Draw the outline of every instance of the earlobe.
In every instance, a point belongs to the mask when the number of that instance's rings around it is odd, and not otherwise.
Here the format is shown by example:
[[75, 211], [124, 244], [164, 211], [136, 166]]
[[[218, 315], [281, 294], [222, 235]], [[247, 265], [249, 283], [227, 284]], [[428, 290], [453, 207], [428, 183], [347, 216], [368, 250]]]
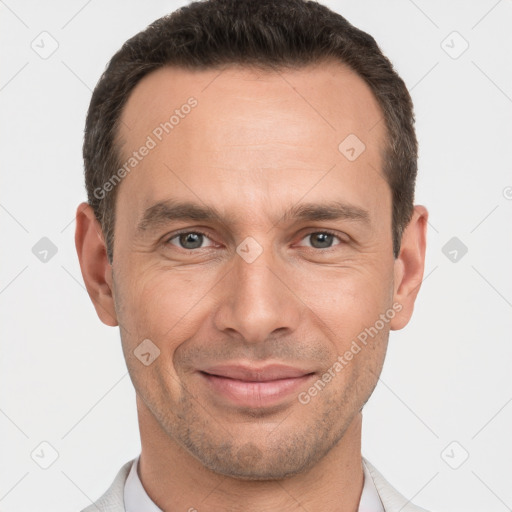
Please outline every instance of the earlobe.
[[82, 274], [86, 288], [101, 321], [107, 325], [112, 326], [118, 325], [115, 309], [112, 287], [112, 268], [108, 261], [106, 248], [100, 225], [94, 214], [92, 207], [87, 203], [82, 203], [77, 207], [76, 218], [75, 243]]
[[422, 282], [424, 270], [426, 246], [426, 239], [428, 212], [424, 206], [416, 205], [411, 220], [405, 229], [402, 238], [400, 253], [395, 261], [394, 278], [394, 303], [401, 304], [401, 310], [393, 319], [390, 326], [392, 330], [399, 330], [406, 326], [412, 315], [416, 298]]

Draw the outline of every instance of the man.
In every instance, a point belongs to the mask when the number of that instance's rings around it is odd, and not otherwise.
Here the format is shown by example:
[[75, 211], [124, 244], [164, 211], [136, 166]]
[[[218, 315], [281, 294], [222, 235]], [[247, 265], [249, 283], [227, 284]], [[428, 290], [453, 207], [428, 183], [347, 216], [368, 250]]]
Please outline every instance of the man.
[[361, 411], [379, 379], [390, 331], [403, 328], [411, 317], [424, 269], [427, 210], [413, 204], [417, 159], [412, 102], [404, 84], [373, 39], [321, 4], [299, 0], [213, 0], [193, 3], [157, 21], [128, 41], [113, 58], [94, 91], [86, 123], [84, 153], [88, 200], [77, 209], [76, 245], [85, 284], [101, 321], [120, 328], [123, 351], [136, 392], [142, 454], [122, 467], [110, 490], [86, 511], [315, 511], [418, 511], [361, 456]]

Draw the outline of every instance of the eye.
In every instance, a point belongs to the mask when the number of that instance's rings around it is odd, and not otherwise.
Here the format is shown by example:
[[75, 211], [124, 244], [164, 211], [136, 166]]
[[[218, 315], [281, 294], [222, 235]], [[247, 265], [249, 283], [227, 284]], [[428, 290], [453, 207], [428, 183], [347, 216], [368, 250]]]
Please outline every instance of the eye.
[[[330, 231], [325, 231], [320, 231], [312, 232], [306, 235], [303, 240], [311, 239], [311, 245], [308, 247], [312, 247], [316, 249], [328, 249], [332, 247], [334, 239], [336, 239], [341, 243], [347, 242], [346, 240], [342, 240], [340, 236]], [[339, 245], [338, 243], [334, 245]]]
[[[208, 236], [204, 233], [196, 231], [189, 232], [182, 232], [174, 235], [166, 241], [166, 242], [187, 250], [192, 250], [202, 248], [202, 244], [205, 239], [209, 240]], [[211, 244], [212, 247], [214, 244]]]
[[[165, 242], [167, 243], [189, 251], [209, 247], [216, 246], [209, 238], [207, 234], [197, 231], [185, 231], [173, 235]], [[337, 234], [327, 230], [311, 232], [304, 237], [303, 240], [311, 240], [310, 245], [306, 245], [306, 247], [311, 247], [315, 249], [332, 249], [334, 240], [338, 240], [338, 243], [334, 245], [340, 245], [341, 243], [345, 243], [349, 240], [344, 240]], [[203, 246], [203, 244], [207, 239], [211, 242], [209, 245]]]

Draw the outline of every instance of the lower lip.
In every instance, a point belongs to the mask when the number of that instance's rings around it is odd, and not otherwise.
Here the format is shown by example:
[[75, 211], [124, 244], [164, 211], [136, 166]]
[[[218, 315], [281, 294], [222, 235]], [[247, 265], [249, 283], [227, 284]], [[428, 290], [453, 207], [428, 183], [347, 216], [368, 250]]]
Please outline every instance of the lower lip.
[[288, 378], [270, 381], [261, 382], [251, 381], [245, 381], [208, 374], [201, 372], [213, 391], [239, 406], [252, 407], [250, 408], [266, 407], [278, 404], [291, 395], [297, 394], [298, 390], [306, 384], [314, 375], [310, 374], [294, 378]]

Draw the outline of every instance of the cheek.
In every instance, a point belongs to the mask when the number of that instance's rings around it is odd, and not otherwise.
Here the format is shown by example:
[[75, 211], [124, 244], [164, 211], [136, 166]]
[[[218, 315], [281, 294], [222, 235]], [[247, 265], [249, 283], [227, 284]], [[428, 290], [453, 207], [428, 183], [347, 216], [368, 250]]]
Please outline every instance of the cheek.
[[325, 323], [336, 335], [338, 341], [341, 345], [349, 339], [355, 336], [367, 327], [372, 325], [391, 307], [393, 294], [393, 285], [392, 274], [379, 268], [367, 269], [352, 268], [346, 269], [324, 268], [314, 272], [307, 273], [295, 278], [297, 294], [303, 301], [316, 315], [320, 323]]
[[197, 313], [193, 306], [199, 300], [195, 294], [187, 293], [188, 288], [183, 280], [173, 278], [171, 272], [146, 272], [134, 273], [130, 278], [127, 274], [122, 282], [117, 285], [117, 293], [122, 296], [121, 311], [117, 313], [121, 323], [125, 328], [121, 330], [122, 345], [128, 369], [135, 388], [148, 407], [152, 408], [164, 402], [177, 403], [182, 393], [180, 379], [174, 366], [174, 355], [179, 346], [193, 335], [197, 329]]
[[[191, 337], [197, 328], [197, 318], [204, 309], [204, 304], [208, 302], [208, 293], [212, 286], [205, 273], [197, 273], [196, 278], [178, 269], [167, 269], [153, 268], [130, 272], [132, 275], [126, 275], [119, 292], [122, 296], [122, 307], [119, 315], [120, 321], [126, 324], [129, 333], [130, 344], [137, 344], [142, 340], [148, 338], [154, 341], [163, 351], [172, 352], [181, 341]], [[172, 340], [177, 340], [175, 345]]]
[[[229, 286], [229, 279], [223, 282], [222, 278], [228, 268], [198, 264], [195, 268], [166, 267], [161, 264], [147, 265], [133, 261], [124, 273], [121, 280], [116, 286], [116, 296], [121, 297], [122, 306], [118, 311], [119, 320], [130, 332], [130, 344], [136, 344], [147, 338], [164, 343], [166, 351], [172, 351], [183, 341], [193, 337], [207, 316], [212, 314], [219, 305], [220, 296], [226, 297], [225, 286]], [[392, 266], [389, 270], [382, 261], [372, 261], [371, 255], [367, 255], [360, 263], [349, 262], [343, 267], [309, 264], [291, 265], [287, 268], [282, 267], [279, 272], [287, 287], [291, 290], [289, 306], [304, 309], [304, 305], [314, 313], [305, 316], [331, 339], [327, 327], [333, 331], [338, 339], [345, 342], [376, 321], [389, 306], [392, 298]], [[276, 286], [283, 286], [276, 281]]]

